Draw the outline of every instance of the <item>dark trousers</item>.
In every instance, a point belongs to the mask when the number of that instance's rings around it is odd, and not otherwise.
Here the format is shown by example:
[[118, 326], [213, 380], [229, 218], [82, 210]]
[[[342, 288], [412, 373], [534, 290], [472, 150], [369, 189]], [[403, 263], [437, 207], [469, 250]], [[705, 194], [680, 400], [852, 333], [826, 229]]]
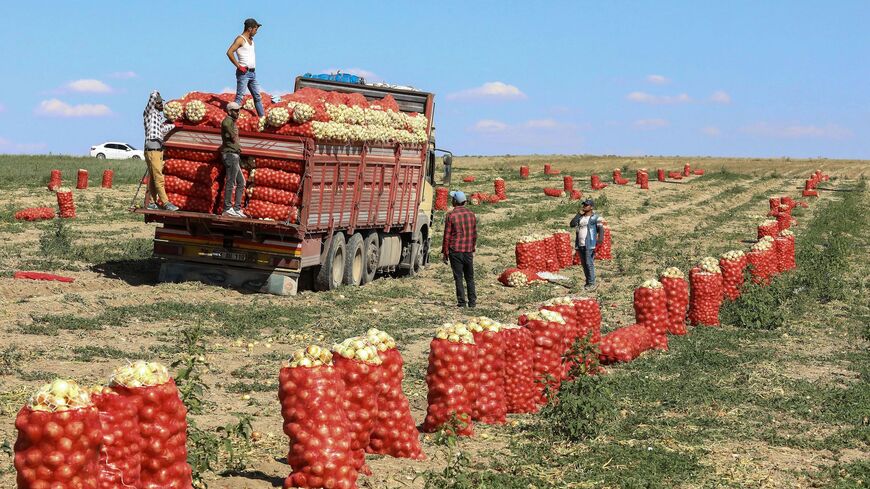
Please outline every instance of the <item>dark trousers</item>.
[[586, 285], [591, 285], [595, 283], [594, 254], [596, 249], [592, 248], [587, 250], [587, 247], [579, 247], [579, 253], [580, 259], [586, 281]]
[[[477, 298], [474, 279], [473, 260], [473, 253], [469, 252], [449, 252], [449, 259], [454, 277], [458, 306], [475, 306]], [[468, 297], [466, 302], [466, 289], [465, 284], [467, 284]], [[465, 282], [463, 285], [463, 278]]]

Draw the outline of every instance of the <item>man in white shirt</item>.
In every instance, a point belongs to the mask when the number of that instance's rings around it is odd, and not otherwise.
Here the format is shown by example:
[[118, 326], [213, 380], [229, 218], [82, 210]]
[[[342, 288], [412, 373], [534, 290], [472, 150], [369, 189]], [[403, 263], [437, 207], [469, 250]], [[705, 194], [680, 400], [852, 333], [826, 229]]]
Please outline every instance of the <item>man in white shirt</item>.
[[259, 85], [256, 79], [256, 62], [255, 47], [253, 39], [261, 25], [254, 18], [249, 18], [244, 21], [244, 31], [233, 42], [226, 53], [231, 62], [236, 68], [236, 78], [237, 82], [235, 103], [241, 104], [246, 86], [251, 93], [258, 116], [262, 118], [265, 114], [260, 95]]
[[570, 226], [576, 229], [575, 247], [579, 254], [586, 281], [585, 290], [593, 290], [596, 288], [595, 280], [594, 257], [594, 253], [598, 238], [603, 232], [602, 224], [600, 222], [600, 216], [594, 213], [594, 203], [592, 199], [587, 199], [581, 203], [580, 208], [574, 218], [570, 221]]

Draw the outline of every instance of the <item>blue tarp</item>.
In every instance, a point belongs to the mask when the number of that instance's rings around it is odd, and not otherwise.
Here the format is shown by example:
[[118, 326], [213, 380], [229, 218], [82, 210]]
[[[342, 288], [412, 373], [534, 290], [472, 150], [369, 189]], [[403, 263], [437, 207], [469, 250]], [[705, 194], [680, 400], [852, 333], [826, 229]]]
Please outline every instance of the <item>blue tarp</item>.
[[364, 78], [354, 75], [341, 73], [333, 74], [315, 74], [307, 73], [303, 75], [303, 78], [308, 78], [326, 80], [355, 84], [364, 84]]

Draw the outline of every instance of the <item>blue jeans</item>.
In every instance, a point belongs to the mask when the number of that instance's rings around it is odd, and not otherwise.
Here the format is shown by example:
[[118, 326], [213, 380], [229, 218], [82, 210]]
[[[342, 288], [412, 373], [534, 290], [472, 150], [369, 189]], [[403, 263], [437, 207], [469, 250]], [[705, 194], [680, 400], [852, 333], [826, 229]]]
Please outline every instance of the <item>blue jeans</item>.
[[594, 256], [595, 248], [579, 247], [579, 253], [580, 259], [583, 269], [586, 281], [586, 285], [592, 285], [595, 283], [595, 279]]
[[257, 113], [262, 118], [265, 114], [261, 99], [259, 85], [256, 79], [255, 71], [249, 70], [243, 74], [240, 70], [236, 70], [236, 76], [237, 82], [235, 102], [241, 104], [244, 95], [245, 87], [249, 90], [253, 98]]

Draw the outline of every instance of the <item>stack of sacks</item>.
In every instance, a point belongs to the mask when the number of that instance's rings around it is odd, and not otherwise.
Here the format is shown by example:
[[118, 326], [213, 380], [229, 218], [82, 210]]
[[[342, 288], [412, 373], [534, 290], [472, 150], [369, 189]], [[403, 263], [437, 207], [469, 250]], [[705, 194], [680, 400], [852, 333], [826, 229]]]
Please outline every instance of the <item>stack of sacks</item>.
[[163, 170], [165, 190], [170, 201], [182, 210], [195, 212], [210, 213], [216, 210], [216, 204], [218, 200], [223, 178], [223, 164], [218, 153], [212, 152], [168, 148], [165, 152], [166, 159]]
[[244, 211], [250, 218], [269, 219], [294, 223], [298, 222], [298, 208], [300, 200], [298, 194], [300, 189], [303, 167], [303, 162], [286, 159], [262, 158], [257, 157], [253, 162], [255, 168], [251, 171], [247, 189], [248, 201]]

